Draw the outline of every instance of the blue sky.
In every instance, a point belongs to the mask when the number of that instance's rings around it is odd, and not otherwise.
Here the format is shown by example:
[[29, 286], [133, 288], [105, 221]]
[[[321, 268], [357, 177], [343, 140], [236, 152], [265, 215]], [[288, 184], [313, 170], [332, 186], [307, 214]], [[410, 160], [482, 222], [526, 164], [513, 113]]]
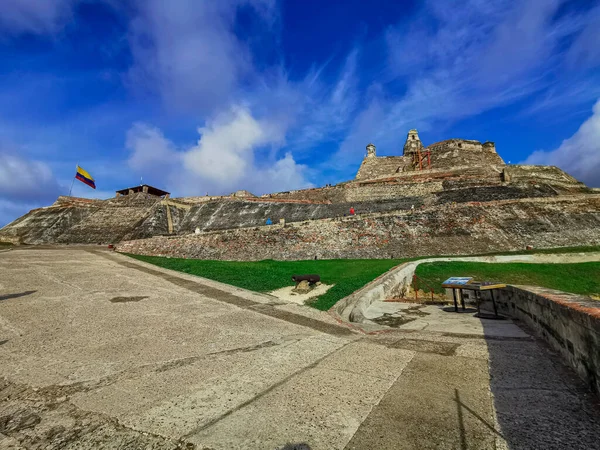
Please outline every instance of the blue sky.
[[33, 208], [47, 205], [69, 190], [76, 162], [96, 177], [96, 192], [76, 181], [72, 195], [108, 198], [118, 189], [138, 184], [140, 179], [179, 195], [221, 194], [244, 188], [256, 194], [334, 183], [353, 178], [369, 142], [376, 144], [379, 155], [399, 155], [409, 128], [417, 128], [425, 144], [453, 137], [493, 141], [505, 161], [558, 165], [589, 185], [600, 186], [600, 0], [523, 0], [373, 1], [179, 0], [103, 0], [0, 0], [0, 226]]

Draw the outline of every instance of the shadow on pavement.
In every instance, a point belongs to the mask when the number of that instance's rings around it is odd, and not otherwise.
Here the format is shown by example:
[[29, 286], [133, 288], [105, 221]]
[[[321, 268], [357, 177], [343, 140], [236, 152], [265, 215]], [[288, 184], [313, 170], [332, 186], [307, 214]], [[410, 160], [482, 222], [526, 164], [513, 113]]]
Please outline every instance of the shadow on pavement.
[[26, 291], [19, 293], [10, 294], [4, 295], [0, 295], [0, 301], [8, 300], [10, 299], [17, 298], [33, 294], [34, 293], [38, 291], [33, 290], [31, 291]]
[[[489, 428], [506, 441], [509, 450], [526, 449], [543, 449], [547, 450], [571, 448], [600, 449], [600, 427], [597, 422], [600, 417], [600, 399], [594, 395], [572, 369], [546, 343], [539, 339], [514, 338], [506, 337], [502, 338], [494, 337], [494, 321], [482, 319], [482, 323], [489, 355], [489, 367], [490, 385], [497, 424], [490, 424], [479, 418]], [[466, 405], [462, 404], [457, 393], [456, 400], [460, 413], [473, 414]], [[535, 336], [534, 332], [513, 321], [513, 326], [518, 327], [530, 335]]]
[[311, 448], [308, 444], [304, 443], [300, 443], [294, 444], [288, 443], [283, 447], [278, 450], [311, 450]]

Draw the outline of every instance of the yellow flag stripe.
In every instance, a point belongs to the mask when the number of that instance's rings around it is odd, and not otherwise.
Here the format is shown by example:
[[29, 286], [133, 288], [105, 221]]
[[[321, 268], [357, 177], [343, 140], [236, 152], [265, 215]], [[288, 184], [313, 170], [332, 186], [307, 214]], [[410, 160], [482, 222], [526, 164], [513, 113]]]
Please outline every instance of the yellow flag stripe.
[[94, 179], [88, 172], [81, 168], [82, 167], [77, 166], [77, 172], [86, 178], [92, 181], [94, 181]]

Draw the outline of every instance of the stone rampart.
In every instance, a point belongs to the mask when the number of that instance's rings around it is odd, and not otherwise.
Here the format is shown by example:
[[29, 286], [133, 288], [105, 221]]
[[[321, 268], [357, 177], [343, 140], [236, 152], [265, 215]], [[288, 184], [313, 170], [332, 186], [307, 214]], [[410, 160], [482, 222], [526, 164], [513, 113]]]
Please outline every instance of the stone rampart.
[[422, 199], [413, 197], [405, 197], [399, 198], [390, 195], [390, 199], [371, 200], [363, 202], [359, 201], [352, 203], [307, 203], [262, 201], [250, 200], [231, 202], [209, 202], [195, 206], [185, 215], [176, 229], [179, 234], [193, 233], [197, 227], [203, 231], [253, 227], [265, 225], [267, 218], [271, 218], [273, 223], [278, 223], [280, 219], [284, 219], [287, 223], [348, 216], [351, 206], [359, 213], [371, 213], [407, 210], [413, 207], [420, 207], [423, 203]]
[[581, 296], [543, 288], [535, 287], [509, 286], [505, 289], [500, 290], [496, 296], [499, 312], [517, 318], [533, 329], [553, 347], [561, 353], [564, 358], [590, 386], [595, 392], [600, 393], [600, 302]]
[[383, 213], [368, 214], [360, 216], [293, 223], [288, 226], [264, 226], [166, 238], [161, 237], [120, 243], [119, 251], [142, 254], [205, 259], [244, 260], [276, 259], [281, 260], [311, 259], [316, 256], [321, 259], [350, 258], [395, 258], [444, 254], [449, 255], [485, 253], [491, 251], [509, 251], [522, 249], [529, 245], [539, 248], [567, 246], [592, 245], [600, 243], [600, 195], [594, 195], [496, 201], [485, 203], [474, 202], [438, 205], [429, 208]]
[[364, 185], [360, 186], [356, 185], [352, 186], [348, 186], [344, 193], [346, 202], [366, 202], [378, 199], [392, 199], [400, 197], [419, 197], [443, 190], [442, 181], [436, 181], [425, 183], [394, 183], [396, 182]]
[[66, 196], [59, 196], [55, 202], [52, 206], [95, 206], [101, 204], [104, 200], [94, 199], [82, 198], [78, 197]]
[[364, 159], [356, 175], [356, 180], [364, 180], [387, 176], [391, 176], [396, 173], [402, 172], [406, 166], [410, 165], [412, 159], [401, 156], [390, 156], [386, 157], [368, 157]]
[[70, 206], [56, 207], [52, 207], [42, 208], [33, 210], [0, 230], [0, 242], [10, 242], [16, 244], [43, 244], [56, 242], [60, 235], [73, 226], [84, 220], [96, 211], [96, 207], [84, 207]]
[[514, 183], [535, 181], [534, 182], [558, 183], [560, 184], [583, 185], [579, 181], [562, 170], [555, 166], [525, 165], [506, 165], [503, 170], [503, 178], [505, 182], [510, 182]]
[[283, 201], [298, 200], [305, 201], [327, 203], [337, 203], [345, 201], [344, 193], [345, 189], [345, 184], [339, 184], [341, 185], [330, 186], [319, 188], [314, 188], [288, 191], [262, 195], [256, 200]]
[[493, 143], [486, 143], [482, 144], [477, 141], [472, 141], [457, 139], [452, 139], [427, 146], [425, 151], [431, 151], [431, 166], [436, 169], [445, 168], [450, 168], [460, 166], [480, 167], [501, 166], [505, 165], [504, 161], [497, 153]]

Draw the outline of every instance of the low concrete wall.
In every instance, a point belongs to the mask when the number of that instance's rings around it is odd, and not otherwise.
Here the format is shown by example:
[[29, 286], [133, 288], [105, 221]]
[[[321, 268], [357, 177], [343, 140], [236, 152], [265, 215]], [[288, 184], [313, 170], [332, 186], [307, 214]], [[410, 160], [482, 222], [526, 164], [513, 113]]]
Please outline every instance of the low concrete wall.
[[392, 298], [400, 298], [406, 295], [407, 290], [411, 283], [416, 269], [420, 264], [427, 263], [460, 261], [467, 262], [498, 263], [506, 263], [513, 262], [538, 264], [543, 263], [576, 263], [596, 261], [600, 261], [600, 252], [590, 252], [588, 253], [541, 254], [524, 254], [466, 257], [439, 257], [422, 259], [401, 264], [391, 269], [362, 288], [337, 302], [331, 309], [332, 313], [340, 319], [347, 322], [362, 323], [365, 318], [365, 313], [372, 303]]
[[416, 261], [402, 264], [391, 269], [357, 291], [339, 301], [331, 308], [331, 312], [341, 320], [347, 322], [361, 323], [365, 318], [364, 313], [373, 302], [395, 297], [401, 297], [412, 280], [412, 275], [416, 267], [420, 261]]
[[566, 360], [590, 386], [593, 391], [600, 393], [600, 301], [595, 301], [586, 297], [538, 287], [509, 286], [499, 291], [496, 297], [499, 312], [521, 320], [534, 330], [553, 347], [560, 352]]

